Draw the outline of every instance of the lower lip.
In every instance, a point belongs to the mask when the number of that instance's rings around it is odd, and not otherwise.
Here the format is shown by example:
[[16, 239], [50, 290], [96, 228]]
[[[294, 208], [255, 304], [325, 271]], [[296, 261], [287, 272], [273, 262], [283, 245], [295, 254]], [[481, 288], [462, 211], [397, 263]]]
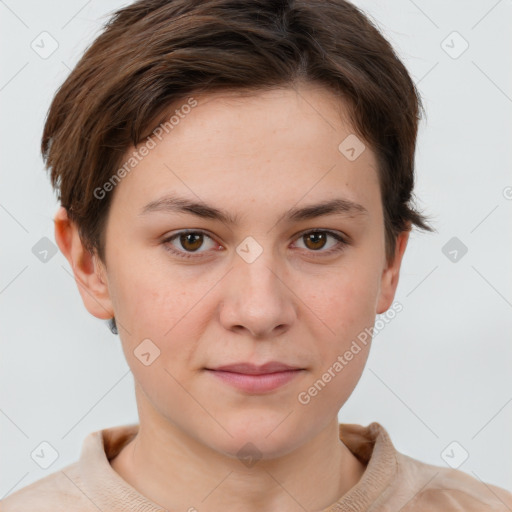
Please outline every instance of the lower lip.
[[286, 384], [301, 374], [303, 370], [292, 370], [266, 374], [255, 375], [245, 374], [216, 370], [207, 370], [216, 377], [229, 384], [243, 391], [250, 393], [262, 393], [272, 391]]

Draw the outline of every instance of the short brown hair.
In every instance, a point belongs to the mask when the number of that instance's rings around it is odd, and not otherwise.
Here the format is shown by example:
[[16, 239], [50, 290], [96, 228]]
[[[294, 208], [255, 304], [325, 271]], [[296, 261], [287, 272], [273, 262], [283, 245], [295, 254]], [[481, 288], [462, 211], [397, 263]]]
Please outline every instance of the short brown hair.
[[105, 261], [104, 226], [113, 194], [99, 200], [93, 192], [112, 177], [128, 148], [139, 144], [147, 135], [152, 123], [171, 105], [195, 93], [226, 90], [255, 91], [291, 86], [301, 82], [322, 85], [344, 100], [354, 132], [376, 153], [383, 208], [387, 259], [394, 257], [397, 234], [414, 226], [435, 232], [411, 203], [414, 181], [414, 159], [418, 122], [423, 105], [414, 83], [390, 44], [361, 10], [346, 0], [141, 0], [115, 12], [55, 95], [46, 119], [41, 147], [46, 167], [51, 170], [51, 181], [60, 201], [77, 227], [85, 247]]

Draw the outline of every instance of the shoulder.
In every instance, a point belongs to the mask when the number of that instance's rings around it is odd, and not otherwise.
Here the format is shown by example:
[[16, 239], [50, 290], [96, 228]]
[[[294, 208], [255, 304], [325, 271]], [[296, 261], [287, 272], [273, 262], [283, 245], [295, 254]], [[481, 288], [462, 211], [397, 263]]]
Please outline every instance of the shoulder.
[[487, 483], [460, 470], [428, 464], [397, 452], [397, 456], [399, 472], [398, 479], [411, 485], [407, 485], [411, 495], [403, 508], [401, 512], [418, 512], [438, 510], [445, 512], [471, 512], [475, 511], [510, 512], [512, 508], [512, 493], [500, 487]]
[[365, 426], [354, 424], [340, 424], [340, 438], [357, 458], [368, 465], [360, 481], [337, 505], [344, 505], [348, 511], [354, 502], [363, 502], [372, 509], [381, 512], [432, 512], [436, 511], [449, 512], [512, 512], [512, 493], [500, 487], [482, 481], [477, 475], [473, 476], [459, 469], [429, 464], [399, 452], [394, 445], [386, 429], [377, 421]]
[[0, 511], [5, 512], [30, 512], [34, 511], [41, 512], [62, 512], [72, 510], [76, 512], [88, 512], [93, 510], [97, 512], [97, 508], [84, 494], [78, 486], [80, 482], [78, 466], [78, 462], [75, 462], [12, 493], [0, 501]]

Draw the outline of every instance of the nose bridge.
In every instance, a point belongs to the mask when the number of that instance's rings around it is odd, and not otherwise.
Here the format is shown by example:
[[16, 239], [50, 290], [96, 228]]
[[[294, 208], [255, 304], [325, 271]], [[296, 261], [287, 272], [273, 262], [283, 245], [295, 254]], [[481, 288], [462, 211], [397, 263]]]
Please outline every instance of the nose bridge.
[[263, 249], [263, 246], [253, 240], [248, 240], [241, 243], [237, 250], [239, 257], [235, 265], [235, 271], [233, 277], [238, 285], [237, 287], [241, 293], [242, 297], [246, 303], [251, 302], [257, 303], [262, 302], [268, 305], [272, 302], [278, 301], [282, 292], [278, 275], [278, 270], [279, 265], [274, 257], [272, 249], [268, 246]]
[[224, 303], [222, 320], [227, 328], [238, 326], [242, 326], [249, 330], [254, 335], [269, 335], [274, 328], [284, 325], [288, 325], [293, 321], [294, 309], [291, 299], [291, 294], [279, 276], [280, 265], [270, 247], [264, 248], [253, 239], [242, 242], [237, 249], [238, 256], [235, 261], [233, 270], [228, 274], [231, 282], [229, 296], [224, 298]]

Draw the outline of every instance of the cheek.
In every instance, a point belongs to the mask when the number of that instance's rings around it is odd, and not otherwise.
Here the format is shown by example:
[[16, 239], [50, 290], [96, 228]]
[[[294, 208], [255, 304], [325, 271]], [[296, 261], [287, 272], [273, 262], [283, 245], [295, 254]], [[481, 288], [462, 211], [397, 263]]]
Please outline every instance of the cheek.
[[[124, 279], [118, 287], [116, 316], [130, 333], [122, 333], [124, 353], [132, 370], [140, 375], [142, 386], [156, 389], [162, 382], [166, 382], [172, 387], [174, 382], [171, 376], [164, 371], [167, 370], [184, 384], [190, 377], [186, 370], [197, 364], [194, 358], [204, 327], [204, 320], [211, 313], [204, 310], [206, 302], [201, 300], [208, 290], [208, 282], [204, 285], [190, 286], [193, 281], [183, 274], [178, 278], [163, 277], [156, 272], [124, 272], [120, 268], [118, 277]], [[152, 365], [159, 369], [159, 378], [139, 366], [141, 362], [136, 359], [140, 344], [149, 339], [146, 343], [150, 353], [154, 351], [158, 356]]]
[[193, 297], [184, 293], [176, 293], [173, 287], [161, 279], [157, 280], [146, 279], [141, 275], [133, 275], [125, 283], [119, 293], [120, 304], [119, 315], [121, 322], [128, 327], [129, 333], [120, 332], [124, 354], [136, 382], [156, 407], [162, 407], [162, 412], [170, 411], [179, 406], [181, 410], [187, 407], [187, 398], [182, 386], [188, 389], [191, 376], [188, 370], [192, 365], [198, 336], [194, 319]]
[[371, 344], [371, 329], [375, 321], [374, 295], [375, 289], [358, 290], [348, 284], [344, 287], [336, 288], [329, 293], [316, 298], [316, 314], [323, 322], [315, 322], [315, 330], [312, 334], [318, 359], [311, 377], [301, 389], [302, 395], [297, 396], [298, 403], [307, 407], [308, 413], [317, 416], [325, 415], [325, 411], [339, 411], [351, 394], [358, 383], [367, 361]]
[[128, 330], [143, 336], [161, 338], [178, 323], [179, 319], [184, 317], [187, 311], [191, 309], [190, 303], [194, 300], [194, 293], [190, 286], [186, 287], [176, 275], [165, 275], [165, 269], [161, 269], [156, 265], [145, 263], [133, 257], [120, 262], [116, 267], [112, 282], [115, 293], [115, 302], [114, 307], [117, 318], [126, 325]]
[[[376, 306], [379, 284], [376, 274], [364, 269], [349, 268], [330, 276], [322, 284], [322, 293], [308, 293], [306, 288], [301, 289], [303, 300], [307, 307], [319, 321], [319, 327], [323, 333], [320, 339], [332, 340], [325, 345], [330, 348], [329, 352], [340, 350], [361, 332], [374, 324], [376, 313]], [[315, 334], [319, 335], [320, 331]]]

